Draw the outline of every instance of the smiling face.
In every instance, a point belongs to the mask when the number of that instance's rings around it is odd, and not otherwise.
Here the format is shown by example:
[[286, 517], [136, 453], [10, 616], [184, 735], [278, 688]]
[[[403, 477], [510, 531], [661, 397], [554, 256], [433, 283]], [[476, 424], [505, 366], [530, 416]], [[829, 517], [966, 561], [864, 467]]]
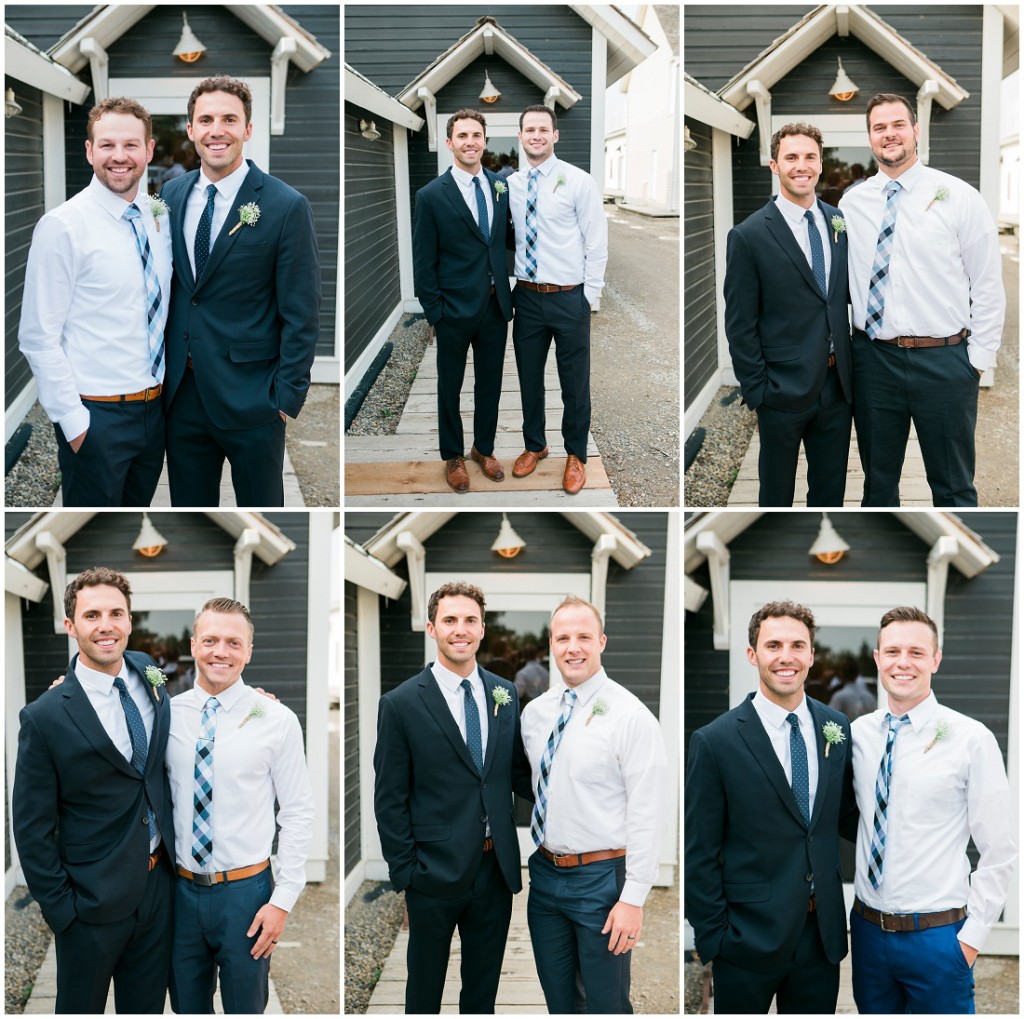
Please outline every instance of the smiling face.
[[452, 127], [451, 137], [446, 138], [446, 144], [451, 151], [456, 165], [468, 173], [475, 175], [479, 172], [482, 158], [486, 147], [486, 139], [483, 126], [476, 119], [464, 118], [455, 121]]
[[901, 102], [879, 103], [869, 114], [869, 142], [873, 153], [880, 166], [887, 175], [894, 178], [917, 163], [917, 145], [919, 134], [919, 126], [911, 123], [911, 116], [907, 107]]
[[92, 138], [86, 141], [86, 156], [97, 178], [107, 189], [129, 202], [135, 201], [139, 185], [153, 156], [155, 141], [151, 138], [147, 143], [145, 124], [135, 116], [125, 113], [108, 112], [99, 117], [92, 125]]
[[757, 638], [757, 647], [747, 647], [748, 661], [758, 669], [761, 693], [771, 701], [789, 710], [798, 706], [804, 695], [804, 684], [814, 659], [809, 629], [803, 622], [788, 616], [766, 618], [761, 622]]
[[195, 104], [192, 120], [186, 127], [189, 139], [193, 142], [201, 160], [203, 170], [209, 180], [216, 182], [227, 176], [241, 165], [243, 158], [243, 145], [251, 136], [253, 124], [245, 122], [245, 109], [241, 98], [219, 90], [198, 95]]
[[601, 630], [597, 619], [592, 611], [585, 605], [569, 605], [557, 611], [551, 621], [550, 645], [552, 656], [567, 686], [576, 687], [595, 675], [601, 669], [601, 655], [606, 645], [606, 636]]
[[552, 119], [548, 114], [540, 112], [530, 112], [523, 115], [521, 129], [518, 136], [530, 164], [536, 166], [542, 164], [552, 155], [554, 146], [558, 139], [558, 131], [553, 128]]
[[903, 714], [926, 699], [930, 692], [931, 677], [937, 671], [942, 655], [937, 649], [935, 635], [926, 623], [909, 621], [892, 622], [880, 631], [878, 648], [874, 652], [879, 678], [888, 695], [890, 710]]
[[811, 208], [815, 200], [815, 187], [822, 171], [821, 156], [817, 142], [809, 136], [796, 134], [783, 136], [779, 141], [779, 147], [776, 158], [770, 161], [771, 171], [778, 176], [782, 193], [792, 202], [804, 208]]
[[480, 607], [474, 599], [463, 595], [441, 597], [438, 602], [434, 621], [426, 623], [426, 629], [429, 636], [436, 641], [440, 664], [454, 673], [466, 678], [476, 669], [476, 655], [483, 637], [485, 628]]
[[215, 695], [227, 689], [240, 678], [244, 667], [250, 661], [252, 650], [252, 632], [246, 617], [238, 613], [228, 613], [205, 611], [195, 620], [191, 648], [197, 671], [196, 684], [208, 693]]
[[64, 619], [65, 630], [78, 644], [80, 661], [83, 665], [96, 671], [115, 676], [119, 673], [128, 638], [132, 631], [131, 620], [126, 599], [121, 591], [110, 585], [101, 584], [82, 588], [77, 592], [73, 619]]

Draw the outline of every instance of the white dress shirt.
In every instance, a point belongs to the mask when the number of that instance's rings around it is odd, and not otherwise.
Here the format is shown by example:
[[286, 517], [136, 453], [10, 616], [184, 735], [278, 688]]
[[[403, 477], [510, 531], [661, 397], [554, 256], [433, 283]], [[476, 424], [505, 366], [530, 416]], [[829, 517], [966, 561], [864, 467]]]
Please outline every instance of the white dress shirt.
[[[591, 174], [552, 156], [539, 166], [537, 209], [537, 282], [567, 286], [583, 284], [585, 298], [591, 305], [599, 297], [604, 284], [604, 274], [607, 261], [607, 224], [601, 192]], [[507, 178], [516, 244], [515, 269], [517, 278], [526, 279], [526, 229], [525, 222], [529, 173], [533, 167], [527, 165]]]
[[[667, 769], [665, 748], [658, 721], [636, 696], [609, 678], [602, 668], [592, 677], [574, 688], [578, 698], [554, 758], [548, 785], [544, 846], [555, 853], [575, 853], [626, 848], [626, 880], [619, 901], [642, 907], [657, 876], [666, 813], [665, 788]], [[533, 787], [537, 788], [542, 757], [549, 737], [561, 714], [561, 698], [567, 687], [562, 681], [528, 704], [521, 715], [522, 738], [532, 770]]]
[[[886, 742], [888, 704], [852, 722], [854, 786], [860, 815], [857, 839], [855, 892], [862, 902], [875, 909], [895, 913], [934, 912], [967, 905], [969, 915], [958, 935], [960, 941], [980, 950], [1003, 909], [1016, 858], [1016, 818], [1001, 754], [993, 734], [980, 722], [945, 707], [932, 694], [910, 711], [895, 740], [881, 888], [873, 889], [867, 874], [875, 804], [875, 784]], [[966, 851], [972, 837], [981, 857], [973, 876]], [[940, 720], [949, 730], [926, 752]]]
[[[972, 365], [981, 372], [992, 366], [1001, 340], [1005, 310], [1001, 260], [995, 222], [979, 192], [960, 179], [918, 162], [897, 179], [901, 185], [888, 281], [884, 294], [884, 315], [878, 336], [884, 339], [900, 336], [947, 337], [969, 327], [968, 353]], [[881, 171], [842, 198], [839, 204], [847, 223], [852, 320], [855, 328], [864, 331], [873, 260], [886, 204], [884, 189], [891, 179]], [[940, 189], [946, 189], [946, 197], [933, 201]]]
[[213, 759], [212, 858], [202, 869], [191, 855], [192, 837], [195, 751], [203, 707], [211, 695], [198, 686], [171, 699], [171, 724], [166, 759], [173, 799], [177, 864], [193, 872], [218, 872], [254, 865], [270, 857], [276, 828], [273, 804], [278, 803], [277, 823], [280, 827], [275, 873], [276, 884], [269, 903], [290, 912], [305, 883], [305, 865], [311, 840], [314, 805], [298, 719], [290, 709], [255, 692], [240, 679], [216, 697], [221, 706], [217, 709]]
[[[478, 212], [473, 175], [453, 164], [451, 169], [453, 178], [457, 184], [474, 222], [478, 222]], [[482, 168], [475, 175], [479, 177], [487, 208], [488, 235], [493, 222], [493, 212], [494, 204], [491, 184]]]
[[211, 253], [228, 216], [233, 214], [232, 226], [238, 222], [236, 197], [249, 171], [249, 164], [243, 159], [241, 165], [233, 172], [217, 182], [210, 181], [201, 169], [195, 184], [189, 194], [184, 215], [183, 232], [193, 277], [195, 277], [195, 238], [199, 223], [207, 204], [207, 187], [212, 183], [216, 188], [210, 243]]
[[[132, 747], [125, 713], [119, 693], [114, 686], [115, 676], [93, 670], [83, 665], [80, 658], [76, 663], [74, 671], [105, 731], [117, 749], [130, 764], [132, 757]], [[146, 731], [147, 749], [151, 746], [155, 707], [152, 688], [123, 661], [119, 675], [124, 681], [129, 694], [139, 710]], [[158, 830], [151, 842], [150, 851], [154, 851], [161, 841]]]
[[[143, 266], [130, 221], [123, 216], [129, 204], [93, 177], [87, 188], [41, 218], [35, 228], [26, 268], [18, 343], [36, 378], [42, 408], [70, 441], [88, 429], [90, 415], [80, 396], [127, 395], [163, 382], [163, 361], [157, 377], [152, 370], [147, 327], [148, 312]], [[141, 213], [139, 221], [147, 234], [162, 294], [159, 327], [163, 332], [169, 307], [171, 274], [171, 237], [165, 216], [158, 232], [146, 195], [139, 193], [135, 202]]]
[[[434, 661], [430, 667], [433, 675], [458, 727], [464, 743], [467, 737], [465, 714], [465, 693], [461, 686], [463, 678], [441, 665], [439, 661]], [[489, 714], [488, 713], [485, 688], [477, 666], [468, 678], [478, 711], [481, 731], [481, 747], [485, 760], [487, 747]]]
[[813, 258], [805, 213], [810, 210], [822, 241], [825, 272], [826, 288], [830, 278], [831, 268], [831, 254], [833, 235], [831, 224], [826, 224], [825, 217], [816, 200], [809, 210], [797, 205], [780, 192], [775, 199], [776, 206], [785, 219], [809, 265], [813, 269]]
[[[770, 700], [758, 688], [751, 702], [768, 736], [774, 751], [785, 773], [787, 784], [792, 785], [792, 762], [790, 736], [791, 726], [787, 719], [790, 711]], [[798, 716], [800, 732], [806, 747], [809, 785], [809, 814], [813, 816], [818, 776], [818, 753], [813, 720], [805, 696], [793, 712]]]

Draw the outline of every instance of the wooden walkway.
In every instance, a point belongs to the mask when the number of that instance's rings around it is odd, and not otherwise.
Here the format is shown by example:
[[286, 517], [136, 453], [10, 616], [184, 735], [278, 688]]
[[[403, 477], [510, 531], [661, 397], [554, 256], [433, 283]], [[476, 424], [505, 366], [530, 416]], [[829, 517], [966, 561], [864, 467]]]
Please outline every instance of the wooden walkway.
[[528, 478], [516, 479], [511, 474], [515, 458], [523, 451], [520, 393], [512, 342], [509, 335], [504, 366], [495, 454], [505, 470], [505, 481], [492, 483], [468, 456], [473, 434], [472, 351], [467, 366], [461, 404], [466, 442], [466, 460], [470, 478], [470, 492], [459, 496], [447, 486], [438, 452], [436, 343], [427, 347], [395, 436], [344, 436], [344, 502], [347, 507], [385, 506], [532, 507], [613, 507], [618, 505], [592, 435], [588, 437], [587, 483], [578, 496], [567, 496], [560, 487], [566, 459], [560, 436], [562, 408], [553, 347], [550, 353], [545, 374], [546, 422], [550, 454]]

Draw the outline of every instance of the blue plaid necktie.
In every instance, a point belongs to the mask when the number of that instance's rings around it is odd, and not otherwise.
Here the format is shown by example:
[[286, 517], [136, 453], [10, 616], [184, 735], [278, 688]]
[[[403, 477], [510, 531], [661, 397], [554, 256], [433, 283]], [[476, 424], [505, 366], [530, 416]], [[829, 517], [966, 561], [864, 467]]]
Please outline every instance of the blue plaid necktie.
[[490, 234], [486, 201], [480, 181], [479, 177], [474, 176], [473, 180], [475, 187], [475, 194], [477, 209], [477, 221], [480, 229], [485, 239], [489, 239]]
[[200, 866], [204, 866], [212, 856], [212, 823], [213, 779], [216, 713], [220, 705], [216, 697], [209, 697], [202, 711], [195, 755], [192, 839], [191, 855]]
[[[132, 749], [131, 765], [140, 775], [144, 773], [148, 756], [148, 741], [145, 726], [139, 708], [129, 693], [122, 677], [114, 677], [113, 685], [117, 689], [126, 720]], [[150, 843], [155, 838], [156, 828], [152, 810], [148, 812]]]
[[141, 213], [136, 204], [132, 203], [127, 208], [124, 214], [132, 228], [137, 248], [142, 261], [144, 279], [148, 349], [152, 374], [158, 382], [162, 381], [164, 348], [163, 331], [160, 325], [160, 310], [162, 302], [162, 294], [154, 258], [148, 236], [140, 220]]
[[910, 720], [907, 714], [894, 719], [890, 713], [885, 713], [889, 728], [885, 749], [880, 764], [875, 787], [875, 804], [872, 839], [869, 856], [869, 877], [873, 888], [877, 890], [882, 882], [882, 876], [887, 824], [887, 808], [890, 796], [894, 743], [899, 730], [903, 724]]
[[789, 713], [786, 720], [791, 724], [790, 737], [791, 763], [792, 778], [791, 783], [796, 800], [805, 824], [809, 826], [810, 813], [809, 806], [809, 773], [806, 746], [800, 731], [800, 724], [798, 716], [794, 713]]
[[478, 771], [482, 774], [483, 766], [481, 727], [477, 704], [473, 695], [471, 685], [468, 679], [463, 679], [460, 685], [464, 691], [467, 746], [471, 757]]
[[214, 207], [217, 190], [215, 185], [211, 184], [207, 186], [207, 202], [197, 228], [194, 245], [195, 277], [197, 282], [201, 277], [207, 263], [210, 249]]
[[865, 330], [870, 339], [874, 340], [881, 328], [884, 312], [885, 291], [888, 283], [890, 259], [893, 245], [893, 238], [898, 207], [898, 200], [902, 187], [898, 181], [890, 181], [886, 189], [886, 208], [877, 243], [869, 289]]
[[539, 172], [536, 168], [529, 171], [529, 178], [525, 220], [526, 232], [525, 251], [526, 273], [529, 281], [535, 281], [537, 277], [537, 259], [538, 225], [537, 209], [538, 199], [538, 178]]
[[825, 270], [824, 252], [820, 233], [812, 211], [808, 209], [804, 215], [807, 222], [809, 238], [812, 256], [812, 269], [816, 282], [823, 295], [827, 297], [827, 284]]
[[540, 847], [544, 840], [547, 800], [547, 790], [554, 756], [560, 743], [563, 732], [570, 718], [578, 696], [574, 690], [565, 690], [561, 698], [562, 712], [548, 739], [540, 764], [540, 772], [531, 824], [531, 835], [535, 844]]

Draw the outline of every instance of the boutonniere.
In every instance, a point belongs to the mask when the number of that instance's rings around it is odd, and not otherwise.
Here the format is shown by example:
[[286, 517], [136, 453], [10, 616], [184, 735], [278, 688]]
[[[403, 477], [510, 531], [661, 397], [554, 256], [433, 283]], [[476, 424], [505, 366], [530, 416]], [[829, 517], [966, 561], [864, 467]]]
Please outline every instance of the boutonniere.
[[157, 232], [160, 232], [160, 217], [168, 214], [170, 209], [166, 202], [157, 196], [147, 195], [152, 215], [153, 215]]
[[151, 687], [155, 701], [159, 703], [158, 689], [166, 684], [166, 677], [162, 671], [156, 666], [146, 666], [144, 673], [145, 678]]
[[495, 193], [495, 202], [500, 201], [501, 196], [507, 192], [507, 186], [501, 181], [496, 181], [493, 185]]
[[591, 711], [584, 724], [589, 725], [590, 721], [596, 716], [603, 716], [608, 714], [610, 709], [606, 701], [602, 698], [598, 698], [592, 707]]
[[239, 221], [229, 232], [228, 236], [231, 236], [244, 225], [254, 227], [260, 217], [260, 207], [255, 203], [249, 203], [239, 207], [238, 211], [239, 217]]
[[493, 714], [495, 718], [498, 712], [498, 708], [509, 705], [512, 699], [508, 691], [504, 687], [496, 686], [492, 690], [492, 698], [494, 702], [494, 709]]
[[939, 186], [936, 190], [932, 198], [926, 207], [925, 211], [927, 212], [935, 202], [944, 201], [949, 195], [949, 189], [944, 186]]
[[564, 173], [559, 173], [556, 182], [552, 191], [553, 194], [556, 193], [559, 186], [565, 186], [567, 183], [567, 181]]
[[250, 708], [247, 714], [239, 724], [238, 728], [240, 728], [252, 719], [264, 717], [265, 712], [264, 707], [257, 703], [253, 703]]
[[840, 215], [836, 215], [831, 218], [831, 223], [834, 233], [834, 243], [838, 243], [838, 234], [845, 232], [846, 228], [845, 219]]
[[829, 755], [829, 751], [832, 745], [845, 742], [846, 737], [838, 723], [831, 721], [824, 724], [822, 730], [826, 743], [824, 756], [827, 759]]
[[948, 722], [942, 721], [936, 721], [935, 734], [924, 750], [926, 754], [939, 741], [945, 738], [950, 733], [950, 726]]

